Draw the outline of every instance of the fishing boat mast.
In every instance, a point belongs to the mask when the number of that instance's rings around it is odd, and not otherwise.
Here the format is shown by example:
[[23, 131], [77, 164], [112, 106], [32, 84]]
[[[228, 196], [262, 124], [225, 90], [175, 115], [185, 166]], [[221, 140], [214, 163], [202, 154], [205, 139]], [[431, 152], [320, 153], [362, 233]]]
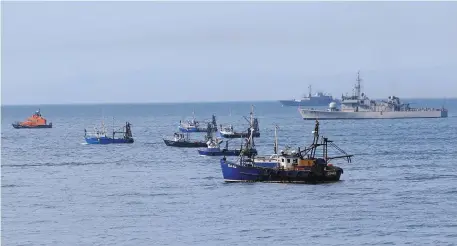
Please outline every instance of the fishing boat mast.
[[[306, 158], [315, 159], [317, 147], [322, 146], [323, 148], [323, 159], [327, 162], [328, 160], [340, 158], [346, 158], [348, 162], [351, 162], [351, 157], [354, 155], [349, 155], [343, 150], [327, 138], [325, 137], [322, 138], [321, 143], [319, 143], [319, 137], [320, 139], [319, 130], [319, 123], [316, 119], [315, 128], [313, 132], [314, 134], [313, 143], [308, 147], [303, 150], [299, 149], [298, 154], [302, 157], [308, 153], [309, 153], [308, 157]], [[328, 147], [329, 145], [333, 148], [342, 153], [343, 155], [331, 157], [328, 157]]]
[[250, 133], [248, 138], [246, 138], [246, 142], [244, 150], [243, 149], [240, 153], [242, 156], [246, 154], [247, 151], [247, 157], [251, 158], [255, 156], [255, 154], [252, 150], [255, 146], [253, 135], [253, 129], [251, 126], [250, 131]]
[[254, 105], [251, 105], [250, 120], [250, 128], [252, 128], [254, 123]]
[[207, 130], [206, 141], [213, 140], [213, 128], [210, 123], [207, 123]]
[[112, 118], [112, 130], [113, 140], [115, 137], [115, 132], [114, 119], [114, 115]]
[[278, 146], [277, 133], [277, 129], [279, 129], [279, 126], [277, 125], [275, 125], [275, 129], [274, 134], [275, 138], [274, 145], [274, 154], [277, 154], [278, 152]]
[[319, 145], [318, 143], [319, 139], [319, 123], [317, 119], [315, 123], [315, 128], [313, 132], [314, 134], [313, 142], [311, 148], [311, 157], [314, 158], [315, 156], [316, 150]]
[[105, 124], [103, 119], [102, 122], [102, 134], [105, 135], [106, 133], [106, 129]]
[[214, 131], [215, 131], [219, 130], [217, 128], [217, 124], [216, 117], [213, 113], [212, 118], [212, 122], [211, 123], [213, 128], [214, 126]]
[[125, 132], [125, 136], [128, 138], [132, 138], [133, 136], [132, 132], [131, 131], [131, 124], [128, 122], [126, 122], [126, 124], [125, 128], [126, 128]]

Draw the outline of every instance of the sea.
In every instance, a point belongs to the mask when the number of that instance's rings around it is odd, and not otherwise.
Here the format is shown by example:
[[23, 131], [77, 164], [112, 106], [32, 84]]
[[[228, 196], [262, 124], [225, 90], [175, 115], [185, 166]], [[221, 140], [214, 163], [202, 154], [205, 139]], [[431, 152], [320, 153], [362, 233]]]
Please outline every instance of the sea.
[[[336, 159], [333, 164], [344, 168], [340, 182], [325, 184], [252, 183], [224, 183], [218, 157], [199, 156], [196, 148], [186, 149], [166, 146], [162, 138], [171, 138], [178, 129], [179, 121], [189, 119], [194, 115], [200, 121], [210, 120], [212, 114], [216, 115], [218, 124], [233, 124], [235, 130], [245, 130], [252, 104], [260, 125], [261, 137], [255, 139], [260, 155], [273, 154], [275, 124], [278, 128], [279, 148], [308, 146], [311, 142], [315, 121], [304, 121], [295, 107], [284, 107], [278, 102], [249, 102], [68, 105], [1, 106], [1, 235], [2, 245], [189, 245], [415, 245], [457, 245], [457, 99], [446, 99], [445, 106], [449, 111], [449, 118], [427, 119], [346, 120], [320, 120], [320, 132], [354, 157], [351, 163]], [[122, 127], [126, 121], [131, 123], [135, 142], [131, 144], [109, 145], [84, 145], [84, 131], [99, 127], [102, 120], [109, 129]], [[11, 122], [23, 120], [39, 109], [44, 117], [53, 123], [53, 129], [13, 129]], [[444, 100], [416, 99], [414, 107], [442, 107]], [[241, 140], [235, 139], [229, 142], [229, 147], [239, 147]], [[205, 133], [193, 133], [190, 138], [203, 139]]]

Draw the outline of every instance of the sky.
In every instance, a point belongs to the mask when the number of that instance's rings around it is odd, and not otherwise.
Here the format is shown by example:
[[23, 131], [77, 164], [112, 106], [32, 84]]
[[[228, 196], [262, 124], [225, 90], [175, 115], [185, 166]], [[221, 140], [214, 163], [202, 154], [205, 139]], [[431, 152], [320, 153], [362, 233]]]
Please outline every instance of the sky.
[[393, 95], [403, 98], [444, 98], [457, 97], [457, 2], [200, 2], [2, 2], [1, 98], [2, 104], [116, 103], [273, 100], [297, 98], [308, 92], [308, 85], [312, 85], [314, 91], [322, 91], [338, 97], [351, 92], [359, 69], [363, 80], [363, 90], [370, 98], [384, 98]]

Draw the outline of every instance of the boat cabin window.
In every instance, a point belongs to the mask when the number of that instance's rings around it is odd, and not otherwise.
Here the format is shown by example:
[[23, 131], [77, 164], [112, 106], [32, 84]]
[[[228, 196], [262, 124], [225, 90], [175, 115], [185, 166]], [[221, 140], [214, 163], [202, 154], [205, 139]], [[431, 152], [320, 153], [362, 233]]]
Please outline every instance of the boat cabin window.
[[283, 157], [281, 160], [281, 162], [284, 162], [285, 161]]
[[293, 159], [293, 163], [296, 164], [298, 164], [298, 160], [297, 159]]
[[287, 159], [287, 163], [290, 163], [290, 159]]

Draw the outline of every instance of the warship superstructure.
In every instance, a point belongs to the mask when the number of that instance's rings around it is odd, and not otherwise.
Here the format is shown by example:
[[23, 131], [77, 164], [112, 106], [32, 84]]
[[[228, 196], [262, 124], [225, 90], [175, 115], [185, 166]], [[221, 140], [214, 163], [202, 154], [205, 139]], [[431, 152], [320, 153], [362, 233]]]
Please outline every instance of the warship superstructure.
[[299, 108], [299, 111], [304, 120], [313, 120], [317, 119], [321, 120], [328, 119], [386, 119], [409, 118], [439, 118], [448, 117], [448, 110], [444, 108], [411, 108], [408, 103], [402, 103], [398, 97], [394, 96], [389, 96], [387, 100], [370, 100], [365, 94], [361, 92], [361, 82], [360, 73], [358, 73], [353, 95], [351, 96], [342, 96], [341, 105], [339, 109], [335, 102], [329, 103], [329, 108], [326, 110]]
[[307, 88], [309, 89], [309, 93], [301, 98], [300, 99], [284, 100], [279, 100], [280, 103], [284, 106], [325, 106], [332, 102], [338, 102], [338, 100], [336, 100], [330, 95], [326, 94], [322, 92], [318, 92], [313, 95], [311, 89], [311, 85]]

